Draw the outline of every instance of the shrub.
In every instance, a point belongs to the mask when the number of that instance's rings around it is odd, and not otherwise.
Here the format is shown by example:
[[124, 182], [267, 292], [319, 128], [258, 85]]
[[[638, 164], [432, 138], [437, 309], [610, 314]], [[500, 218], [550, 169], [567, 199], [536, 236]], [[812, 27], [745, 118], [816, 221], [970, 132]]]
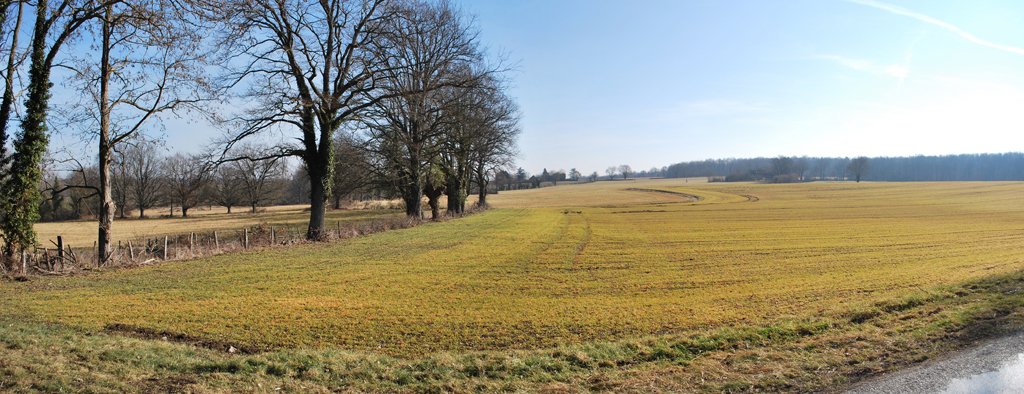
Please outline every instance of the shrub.
[[799, 182], [799, 178], [797, 174], [791, 173], [789, 174], [779, 175], [772, 177], [772, 183], [794, 183]]

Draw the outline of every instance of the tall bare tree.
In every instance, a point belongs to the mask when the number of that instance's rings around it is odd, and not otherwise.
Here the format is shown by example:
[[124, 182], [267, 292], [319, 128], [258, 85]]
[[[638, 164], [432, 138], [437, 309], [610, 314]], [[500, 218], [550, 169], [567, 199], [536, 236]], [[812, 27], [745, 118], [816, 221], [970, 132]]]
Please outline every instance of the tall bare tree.
[[112, 198], [119, 213], [118, 215], [120, 219], [126, 218], [126, 211], [130, 211], [129, 207], [130, 199], [130, 179], [125, 162], [125, 158], [123, 154], [119, 152], [115, 152], [114, 158], [111, 164], [111, 172], [110, 181]]
[[[257, 213], [257, 208], [268, 200], [270, 183], [283, 175], [287, 169], [284, 161], [273, 158], [264, 160], [239, 160], [229, 163], [235, 173], [238, 177], [244, 201], [250, 206], [253, 213]], [[257, 157], [261, 149], [251, 146], [244, 146], [237, 155], [241, 157]]]
[[361, 147], [352, 134], [348, 133], [338, 133], [335, 144], [335, 163], [333, 191], [334, 209], [340, 209], [342, 199], [347, 197], [369, 185], [372, 181], [373, 170], [367, 152]]
[[164, 173], [166, 177], [170, 200], [172, 207], [176, 201], [182, 210], [182, 217], [187, 217], [188, 210], [200, 204], [204, 189], [208, 184], [210, 172], [206, 162], [199, 155], [187, 155], [179, 153], [164, 160]]
[[618, 172], [622, 175], [624, 180], [629, 178], [628, 177], [634, 172], [631, 168], [631, 166], [623, 164], [618, 167]]
[[814, 163], [812, 170], [818, 180], [824, 180], [826, 172], [830, 163], [828, 159], [824, 158], [818, 158]]
[[38, 206], [41, 199], [38, 186], [42, 178], [40, 165], [49, 142], [47, 122], [51, 84], [50, 72], [63, 46], [71, 40], [80, 27], [88, 21], [102, 14], [106, 7], [121, 0], [96, 1], [92, 0], [61, 0], [52, 8], [48, 0], [36, 0], [34, 10], [36, 15], [29, 54], [30, 66], [24, 116], [21, 120], [21, 131], [14, 143], [15, 151], [11, 158], [10, 177], [5, 181], [2, 204], [3, 218], [2, 225], [4, 241], [4, 253], [10, 256], [17, 250], [23, 250], [33, 245], [36, 237], [33, 225], [39, 218]]
[[386, 26], [387, 40], [380, 57], [386, 60], [384, 89], [391, 97], [380, 101], [373, 112], [369, 129], [378, 154], [400, 155], [386, 159], [394, 165], [396, 184], [406, 204], [406, 215], [422, 218], [423, 177], [425, 164], [435, 155], [438, 137], [444, 133], [447, 120], [444, 112], [459, 95], [448, 94], [448, 88], [463, 88], [475, 85], [492, 71], [466, 73], [483, 60], [476, 31], [463, 14], [448, 2], [443, 0], [438, 2], [408, 1], [399, 8], [396, 17], [390, 19]]
[[608, 176], [610, 180], [614, 180], [615, 175], [618, 173], [618, 167], [614, 166], [610, 166], [605, 171]]
[[211, 186], [210, 197], [213, 202], [219, 205], [227, 208], [227, 213], [231, 213], [232, 206], [240, 206], [243, 202], [243, 183], [240, 175], [236, 169], [232, 166], [224, 165], [217, 168], [214, 172], [211, 181]]
[[224, 65], [236, 66], [226, 73], [224, 84], [228, 86], [248, 85], [248, 90], [241, 97], [252, 104], [249, 111], [240, 114], [229, 122], [230, 131], [221, 144], [220, 161], [229, 160], [232, 147], [242, 141], [274, 131], [295, 135], [299, 145], [281, 144], [274, 150], [248, 159], [267, 159], [294, 155], [301, 159], [311, 183], [310, 197], [311, 209], [307, 238], [318, 239], [324, 234], [326, 204], [332, 194], [335, 134], [343, 124], [356, 118], [379, 98], [378, 82], [384, 65], [373, 54], [380, 51], [373, 48], [380, 40], [380, 28], [394, 11], [387, 0], [218, 0], [211, 12], [221, 24], [224, 34], [221, 38]]
[[160, 158], [157, 153], [156, 147], [151, 143], [141, 143], [127, 146], [122, 152], [122, 165], [127, 178], [127, 190], [132, 202], [139, 211], [139, 218], [145, 217], [145, 210], [156, 206], [159, 202], [161, 195], [161, 189], [164, 185], [160, 175]]
[[489, 89], [485, 89], [485, 98], [476, 118], [476, 131], [472, 146], [471, 157], [474, 179], [478, 192], [478, 206], [487, 206], [488, 184], [490, 176], [502, 168], [510, 167], [514, 158], [518, 153], [516, 146], [520, 129], [518, 125], [519, 119], [519, 108], [513, 99], [505, 94], [503, 87], [492, 81], [495, 85]]
[[102, 200], [99, 213], [98, 258], [102, 264], [111, 257], [112, 229], [116, 208], [111, 181], [111, 164], [115, 149], [129, 139], [142, 138], [145, 131], [153, 128], [160, 114], [188, 109], [194, 113], [202, 111], [201, 104], [210, 98], [211, 86], [203, 76], [204, 59], [200, 46], [202, 40], [191, 19], [181, 14], [180, 3], [167, 0], [126, 0], [115, 4], [108, 4], [90, 27], [95, 28], [99, 41], [98, 56], [79, 56], [74, 63], [76, 86], [82, 94], [82, 100], [65, 112], [68, 122], [87, 138], [98, 140], [99, 194]]
[[846, 166], [846, 173], [852, 175], [859, 184], [862, 177], [866, 175], [870, 172], [870, 163], [867, 157], [862, 156], [854, 159]]

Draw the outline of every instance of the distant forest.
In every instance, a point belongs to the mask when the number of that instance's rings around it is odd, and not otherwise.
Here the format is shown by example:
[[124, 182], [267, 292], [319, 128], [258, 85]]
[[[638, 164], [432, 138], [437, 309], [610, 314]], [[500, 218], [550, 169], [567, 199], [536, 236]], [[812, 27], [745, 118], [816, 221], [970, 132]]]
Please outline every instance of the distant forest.
[[[1024, 152], [995, 154], [969, 154], [933, 156], [889, 157], [866, 158], [869, 166], [860, 180], [897, 182], [912, 181], [1024, 181]], [[808, 157], [789, 157], [781, 156], [776, 158], [714, 159], [677, 163], [661, 169], [661, 176], [672, 178], [689, 177], [707, 177], [714, 181], [774, 180], [778, 181], [841, 180], [852, 178], [850, 171], [851, 158]]]

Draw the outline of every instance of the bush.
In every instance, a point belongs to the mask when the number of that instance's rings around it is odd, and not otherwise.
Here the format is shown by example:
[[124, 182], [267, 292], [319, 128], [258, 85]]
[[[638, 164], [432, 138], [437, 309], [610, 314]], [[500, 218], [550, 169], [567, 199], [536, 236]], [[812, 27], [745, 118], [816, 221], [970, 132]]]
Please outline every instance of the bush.
[[725, 177], [725, 182], [738, 182], [751, 181], [755, 180], [754, 176], [749, 173], [734, 173]]
[[777, 175], [772, 178], [772, 183], [794, 183], [799, 182], [799, 178], [797, 174], [790, 173], [792, 174]]

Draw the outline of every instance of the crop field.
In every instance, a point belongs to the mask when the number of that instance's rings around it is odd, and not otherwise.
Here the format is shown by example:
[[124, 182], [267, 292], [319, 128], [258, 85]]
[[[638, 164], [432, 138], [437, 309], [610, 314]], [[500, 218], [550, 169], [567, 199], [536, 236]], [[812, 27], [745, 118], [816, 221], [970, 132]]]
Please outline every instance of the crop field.
[[833, 313], [853, 306], [921, 294], [935, 287], [1024, 270], [1024, 183], [921, 183], [693, 184], [675, 180], [641, 180], [634, 182], [602, 182], [496, 194], [490, 197], [496, 209], [458, 219], [330, 243], [220, 255], [199, 260], [65, 278], [52, 278], [0, 284], [0, 315], [32, 322], [53, 322], [94, 331], [115, 324], [190, 334], [260, 349], [338, 349], [413, 359], [439, 353], [549, 348], [737, 325], [763, 325]]

